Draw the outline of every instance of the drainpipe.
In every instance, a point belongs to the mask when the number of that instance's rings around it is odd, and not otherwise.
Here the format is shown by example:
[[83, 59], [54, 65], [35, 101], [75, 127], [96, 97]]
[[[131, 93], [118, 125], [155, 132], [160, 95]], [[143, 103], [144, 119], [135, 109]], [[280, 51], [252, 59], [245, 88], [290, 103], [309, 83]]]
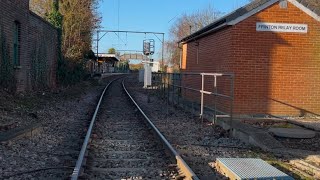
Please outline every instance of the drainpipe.
[[199, 41], [196, 40], [195, 42], [196, 50], [196, 61], [198, 65], [199, 63]]
[[183, 68], [182, 67], [182, 54], [183, 48], [181, 46], [182, 43], [179, 43], [178, 41], [179, 55], [179, 69]]

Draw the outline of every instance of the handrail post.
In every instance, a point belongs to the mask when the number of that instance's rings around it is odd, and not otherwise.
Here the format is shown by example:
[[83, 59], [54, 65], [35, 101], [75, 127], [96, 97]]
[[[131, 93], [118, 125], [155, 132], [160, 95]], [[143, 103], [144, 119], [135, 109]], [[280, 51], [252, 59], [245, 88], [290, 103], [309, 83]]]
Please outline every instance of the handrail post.
[[230, 135], [232, 136], [232, 129], [233, 123], [232, 125], [233, 121], [233, 114], [234, 98], [234, 75], [231, 76], [231, 82], [232, 80], [231, 85], [231, 92], [230, 97], [231, 95], [230, 106], [230, 133], [231, 133]]
[[216, 99], [217, 94], [216, 96], [217, 92], [217, 77], [218, 76], [214, 75], [214, 116], [213, 123], [214, 125], [217, 121], [216, 117], [217, 119], [217, 102], [216, 104], [217, 98]]
[[201, 107], [200, 112], [200, 117], [203, 122], [203, 111], [204, 101], [203, 103], [204, 99], [204, 91], [203, 93], [204, 89], [204, 74], [201, 74], [202, 81], [201, 90], [201, 105], [200, 109]]
[[170, 84], [170, 76], [171, 76], [169, 72], [167, 75], [167, 90], [168, 102], [169, 106], [170, 104], [170, 96], [169, 98], [170, 94], [170, 87], [171, 89]]
[[[193, 110], [197, 109], [196, 106], [200, 107], [200, 111], [193, 113], [199, 113], [199, 117], [203, 122], [205, 110], [207, 107], [211, 111], [213, 111], [212, 124], [216, 124], [219, 118], [223, 118], [230, 122], [227, 123], [232, 127], [233, 114], [234, 104], [234, 83], [235, 79], [233, 73], [183, 73], [179, 74], [175, 73], [165, 73], [165, 85], [167, 92], [165, 91], [163, 92], [167, 94], [167, 103], [170, 104], [171, 99], [175, 105], [179, 105], [180, 101], [184, 102], [184, 98], [188, 98], [188, 91], [195, 92], [200, 94], [201, 97], [196, 96], [196, 103], [192, 103], [191, 106]], [[230, 91], [227, 90], [226, 89], [226, 94], [220, 94], [225, 91], [218, 93], [218, 81], [220, 77], [228, 77], [230, 81]], [[206, 76], [213, 76], [213, 89], [209, 91], [205, 91], [205, 80]], [[192, 77], [196, 76], [197, 88], [193, 87], [194, 84], [191, 79], [191, 86], [187, 86], [184, 82], [190, 80], [189, 76], [193, 75]], [[209, 107], [205, 106], [205, 95], [209, 95], [211, 100]], [[224, 106], [220, 108], [219, 99], [223, 97], [223, 104], [229, 107]], [[200, 74], [201, 78], [201, 86], [199, 89], [199, 82], [198, 78]], [[192, 93], [191, 93], [189, 98], [194, 99]], [[201, 99], [200, 100], [200, 104], [197, 100]], [[227, 93], [230, 92], [230, 95]], [[208, 79], [212, 79], [211, 77]]]

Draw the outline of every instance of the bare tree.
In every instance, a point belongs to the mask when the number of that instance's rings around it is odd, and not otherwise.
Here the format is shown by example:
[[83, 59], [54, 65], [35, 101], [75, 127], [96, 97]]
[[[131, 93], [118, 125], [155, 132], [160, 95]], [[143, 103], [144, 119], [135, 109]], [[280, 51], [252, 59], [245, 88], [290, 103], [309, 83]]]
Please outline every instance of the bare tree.
[[51, 9], [52, 1], [53, 0], [30, 0], [29, 5], [30, 5], [30, 9], [35, 13], [42, 17], [45, 17]]
[[61, 14], [63, 15], [63, 25], [62, 29], [63, 34], [62, 49], [64, 56], [73, 59], [77, 59], [82, 56], [85, 51], [91, 49], [92, 37], [95, 30], [99, 26], [100, 22], [100, 18], [96, 12], [97, 6], [99, 0], [61, 0], [60, 7]]
[[[59, 11], [63, 17], [62, 28], [62, 52], [65, 57], [72, 60], [77, 60], [83, 57], [84, 54], [90, 50], [91, 50], [92, 38], [94, 31], [99, 27], [100, 23], [100, 17], [97, 11], [97, 7], [100, 0], [55, 0], [59, 6]], [[52, 5], [54, 1], [52, 0], [30, 0], [30, 6], [31, 10], [39, 15], [45, 19], [49, 19], [48, 18], [49, 13], [53, 7]]]
[[318, 0], [309, 0], [309, 3], [314, 6], [319, 10], [320, 10], [320, 1]]
[[184, 14], [178, 18], [175, 22], [171, 27], [169, 31], [169, 40], [165, 43], [166, 49], [166, 54], [167, 64], [168, 64], [172, 66], [176, 69], [178, 69], [180, 61], [180, 51], [177, 42], [187, 36], [196, 31], [197, 31], [213, 22], [216, 19], [222, 15], [222, 13], [216, 10], [210, 6], [209, 5], [206, 9], [200, 10], [191, 14]]

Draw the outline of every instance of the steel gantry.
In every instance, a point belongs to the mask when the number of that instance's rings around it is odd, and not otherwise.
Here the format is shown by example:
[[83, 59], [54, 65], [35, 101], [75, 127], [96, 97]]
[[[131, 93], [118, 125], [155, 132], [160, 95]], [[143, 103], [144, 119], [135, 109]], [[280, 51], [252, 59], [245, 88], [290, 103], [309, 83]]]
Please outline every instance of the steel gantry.
[[[97, 30], [96, 44], [97, 46], [97, 56], [99, 53], [99, 42], [105, 35], [109, 33], [113, 33], [120, 39], [121, 39], [119, 35], [121, 33], [125, 33], [142, 34], [152, 34], [160, 41], [162, 45], [161, 59], [162, 67], [161, 65], [161, 70], [163, 70], [164, 58], [164, 37], [165, 33], [158, 32], [142, 31], [130, 31], [112, 30]], [[159, 38], [158, 35], [162, 35], [162, 39]], [[102, 33], [102, 35], [100, 38], [100, 33]]]

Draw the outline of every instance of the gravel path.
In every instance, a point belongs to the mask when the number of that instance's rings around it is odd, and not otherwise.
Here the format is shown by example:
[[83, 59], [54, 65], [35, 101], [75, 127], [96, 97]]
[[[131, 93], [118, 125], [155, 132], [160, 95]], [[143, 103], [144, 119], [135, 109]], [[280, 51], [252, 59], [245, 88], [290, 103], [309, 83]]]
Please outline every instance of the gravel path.
[[87, 125], [95, 106], [96, 102], [108, 79], [104, 79], [100, 84], [87, 82], [81, 84], [84, 86], [75, 87], [68, 90], [71, 91], [76, 91], [70, 94], [69, 92], [65, 93], [66, 97], [60, 97], [57, 99], [51, 98], [52, 102], [46, 104], [36, 109], [37, 120], [41, 123], [41, 128], [40, 132], [31, 136], [16, 139], [0, 144], [0, 179], [68, 179], [73, 169], [82, 144], [82, 138], [85, 134]]
[[177, 169], [168, 158], [160, 141], [153, 135], [151, 131], [146, 125], [142, 117], [134, 106], [127, 97], [125, 93], [122, 89], [121, 83], [122, 79], [121, 79], [114, 82], [109, 88], [105, 97], [95, 126], [93, 132], [93, 141], [90, 146], [87, 167], [85, 170], [85, 179], [178, 179], [183, 177], [179, 177]]
[[276, 139], [282, 143], [285, 147], [295, 149], [305, 150], [309, 151], [313, 151], [318, 154], [319, 154], [320, 148], [320, 133], [318, 132], [317, 132], [315, 137], [314, 138], [306, 139], [300, 139], [288, 138], [284, 138], [276, 137]]
[[168, 117], [167, 114], [167, 109], [166, 102], [160, 100], [155, 96], [150, 96], [150, 103], [148, 103], [148, 98], [144, 89], [142, 89], [142, 84], [137, 82], [137, 76], [130, 76], [126, 81], [126, 85], [129, 89], [129, 92], [132, 93], [136, 101], [165, 136], [174, 146], [195, 172], [201, 179], [212, 179], [217, 175], [214, 170], [210, 165], [218, 157], [251, 157], [251, 152], [250, 148], [236, 139], [229, 137], [227, 132], [217, 126], [213, 126], [209, 123], [203, 123], [196, 117], [191, 114], [180, 109], [169, 106], [168, 109]]

